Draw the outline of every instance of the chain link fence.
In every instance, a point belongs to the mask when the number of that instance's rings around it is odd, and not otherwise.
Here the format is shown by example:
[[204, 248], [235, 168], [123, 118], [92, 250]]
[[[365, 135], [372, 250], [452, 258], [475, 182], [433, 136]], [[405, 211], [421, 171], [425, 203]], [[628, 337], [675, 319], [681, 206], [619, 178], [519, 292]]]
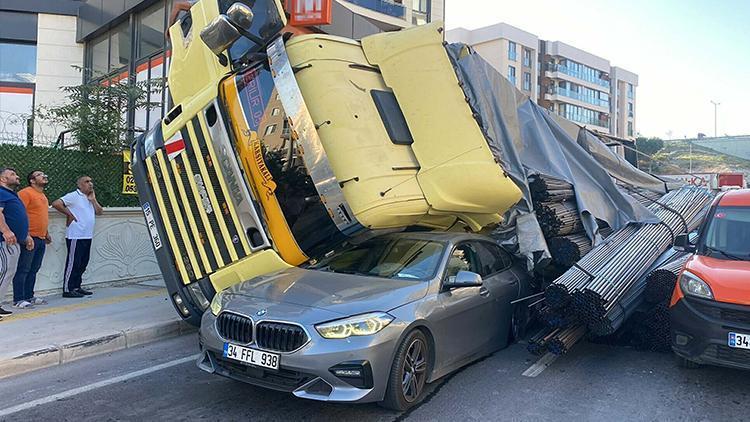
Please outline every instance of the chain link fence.
[[[97, 199], [103, 207], [127, 207], [138, 206], [137, 195], [122, 195], [124, 167], [122, 154], [113, 154], [101, 155], [79, 151], [74, 149], [66, 149], [54, 147], [54, 143], [31, 142], [33, 146], [29, 146], [29, 142], [23, 137], [10, 138], [7, 134], [0, 138], [0, 167], [11, 167], [16, 169], [21, 179], [22, 187], [27, 185], [26, 177], [31, 171], [38, 170], [44, 171], [49, 177], [49, 184], [47, 188], [47, 196], [51, 201], [60, 197], [66, 193], [76, 189], [76, 179], [82, 175], [88, 175], [93, 179], [95, 186]], [[40, 144], [45, 146], [35, 146]]]

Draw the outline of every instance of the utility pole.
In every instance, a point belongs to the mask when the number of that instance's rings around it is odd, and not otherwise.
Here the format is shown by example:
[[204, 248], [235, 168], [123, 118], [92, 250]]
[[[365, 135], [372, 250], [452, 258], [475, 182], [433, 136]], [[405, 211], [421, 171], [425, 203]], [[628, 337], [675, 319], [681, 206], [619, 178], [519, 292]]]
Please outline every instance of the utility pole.
[[715, 128], [714, 135], [715, 139], [717, 136], [717, 110], [718, 106], [722, 103], [718, 102], [716, 102], [712, 100], [710, 101], [714, 106], [714, 124]]

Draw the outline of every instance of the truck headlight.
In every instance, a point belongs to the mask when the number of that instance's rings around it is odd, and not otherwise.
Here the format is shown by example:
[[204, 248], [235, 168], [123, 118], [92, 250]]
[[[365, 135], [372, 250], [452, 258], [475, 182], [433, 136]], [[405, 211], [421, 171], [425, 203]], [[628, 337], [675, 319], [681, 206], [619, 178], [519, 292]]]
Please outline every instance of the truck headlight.
[[344, 339], [353, 336], [363, 336], [375, 334], [387, 326], [395, 317], [383, 312], [373, 312], [316, 325], [315, 328], [322, 337], [329, 339]]
[[225, 292], [221, 291], [215, 294], [211, 302], [210, 307], [212, 313], [215, 317], [221, 311], [223, 304], [223, 299], [224, 293]]
[[685, 294], [707, 299], [713, 299], [714, 297], [712, 292], [708, 284], [697, 276], [689, 271], [685, 270], [680, 277], [680, 287]]

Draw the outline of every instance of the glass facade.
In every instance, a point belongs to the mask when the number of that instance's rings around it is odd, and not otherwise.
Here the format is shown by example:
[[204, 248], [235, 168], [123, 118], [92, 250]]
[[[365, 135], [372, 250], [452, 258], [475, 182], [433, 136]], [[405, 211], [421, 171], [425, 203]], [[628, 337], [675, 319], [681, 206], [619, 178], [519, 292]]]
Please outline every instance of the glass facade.
[[516, 61], [517, 57], [517, 46], [515, 42], [509, 41], [508, 42], [508, 59], [512, 61]]
[[577, 78], [589, 82], [609, 88], [610, 84], [609, 80], [604, 78], [605, 73], [601, 71], [579, 63], [567, 59], [563, 59], [558, 63], [548, 63], [546, 69], [549, 71], [557, 71]]
[[33, 84], [36, 78], [36, 45], [11, 42], [0, 42], [0, 82], [28, 83]]
[[601, 107], [609, 108], [609, 94], [601, 91], [595, 90], [576, 84], [564, 81], [560, 81], [556, 89], [555, 93], [584, 102]]
[[607, 118], [603, 117], [603, 113], [586, 108], [570, 104], [560, 104], [559, 114], [567, 119], [586, 125], [594, 125], [609, 128], [609, 122]]

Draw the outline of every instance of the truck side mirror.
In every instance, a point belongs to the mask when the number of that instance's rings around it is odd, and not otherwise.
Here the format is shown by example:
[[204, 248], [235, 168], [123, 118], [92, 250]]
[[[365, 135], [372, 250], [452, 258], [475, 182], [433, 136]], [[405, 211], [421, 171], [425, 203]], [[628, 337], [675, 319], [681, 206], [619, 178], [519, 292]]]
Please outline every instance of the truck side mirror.
[[236, 27], [245, 31], [249, 31], [252, 25], [253, 20], [254, 16], [252, 9], [246, 5], [238, 2], [230, 6], [227, 12], [227, 16], [230, 22]]
[[685, 252], [695, 252], [696, 248], [690, 241], [689, 234], [687, 233], [676, 235], [673, 246], [675, 250]]
[[225, 15], [220, 15], [215, 18], [201, 31], [200, 36], [205, 45], [216, 55], [220, 55], [236, 41], [240, 36], [238, 29], [233, 25]]

